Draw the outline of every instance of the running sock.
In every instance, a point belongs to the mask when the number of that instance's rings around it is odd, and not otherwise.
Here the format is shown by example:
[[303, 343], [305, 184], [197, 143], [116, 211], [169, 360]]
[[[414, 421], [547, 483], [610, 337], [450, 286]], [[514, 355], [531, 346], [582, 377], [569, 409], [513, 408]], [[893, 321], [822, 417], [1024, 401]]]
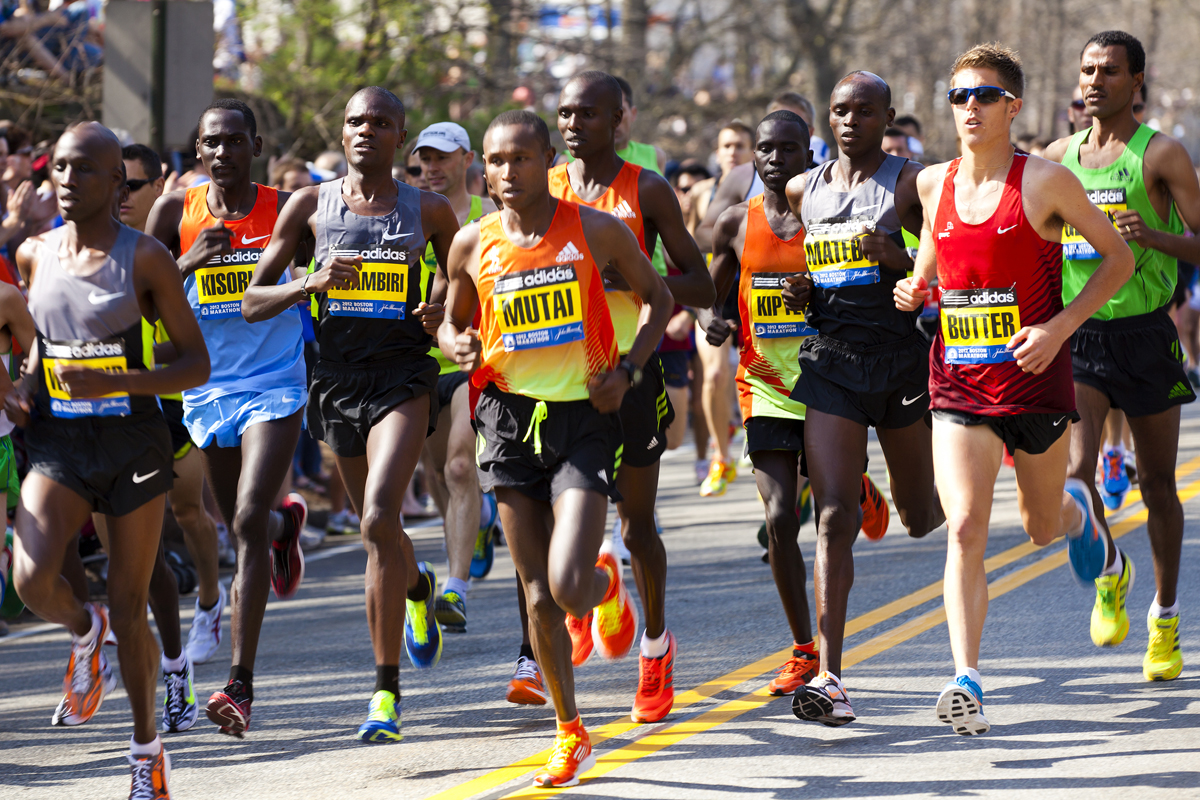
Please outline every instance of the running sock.
[[977, 670], [970, 668], [957, 670], [955, 678], [957, 678], [965, 675], [978, 686], [979, 686], [982, 692], [982, 680], [980, 674]]
[[144, 744], [136, 742], [131, 735], [130, 744], [130, 751], [132, 756], [136, 757], [147, 757], [157, 755], [162, 748], [162, 743], [160, 737], [156, 736], [152, 742]]
[[1115, 552], [1112, 563], [1105, 567], [1101, 574], [1102, 576], [1120, 575], [1123, 569], [1124, 559], [1123, 553], [1114, 544], [1113, 549]]
[[536, 662], [536, 659], [532, 648], [530, 644], [522, 644], [520, 648], [519, 657], [523, 657]]
[[463, 580], [452, 577], [448, 577], [445, 581], [443, 587], [443, 594], [451, 591], [456, 593], [465, 600], [469, 586], [468, 582]]
[[205, 612], [210, 612], [220, 603], [220, 599], [218, 595], [218, 599], [212, 604], [206, 607], [201, 604], [197, 599], [197, 607], [201, 610]]
[[793, 647], [793, 653], [801, 653], [815, 657], [819, 655], [816, 640], [814, 639], [804, 644], [794, 642]]
[[1148, 616], [1161, 619], [1168, 619], [1178, 616], [1180, 608], [1178, 599], [1171, 607], [1163, 607], [1157, 602], [1157, 594], [1150, 607]]
[[171, 673], [176, 673], [182, 671], [186, 665], [187, 661], [185, 654], [181, 651], [179, 655], [174, 658], [170, 658], [163, 654], [161, 658], [161, 665], [164, 672]]
[[275, 541], [286, 541], [297, 535], [296, 526], [296, 519], [292, 513], [285, 513], [281, 511], [275, 511], [271, 513], [280, 514], [282, 521], [280, 537]]
[[664, 629], [663, 633], [659, 637], [652, 639], [648, 638], [644, 630], [641, 640], [640, 652], [643, 657], [656, 659], [662, 657], [667, 653], [669, 644], [667, 631]]
[[230, 682], [239, 681], [244, 685], [248, 699], [253, 700], [252, 679], [252, 671], [239, 665], [233, 665], [230, 671]]
[[1126, 453], [1125, 447], [1123, 443], [1112, 444], [1105, 441], [1104, 448], [1104, 453], [1107, 454], [1108, 452], [1115, 451], [1123, 458], [1125, 457]]
[[397, 665], [377, 665], [376, 670], [376, 682], [375, 691], [390, 691], [399, 701], [400, 695], [399, 675], [400, 671], [398, 663]]
[[101, 624], [99, 615], [89, 609], [89, 614], [91, 621], [91, 626], [88, 632], [82, 636], [77, 636], [72, 632], [73, 643], [82, 647], [88, 647], [95, 641], [100, 632]]
[[417, 602], [428, 600], [432, 593], [433, 589], [430, 579], [427, 573], [423, 571], [419, 571], [417, 583], [413, 588], [407, 591], [407, 599]]

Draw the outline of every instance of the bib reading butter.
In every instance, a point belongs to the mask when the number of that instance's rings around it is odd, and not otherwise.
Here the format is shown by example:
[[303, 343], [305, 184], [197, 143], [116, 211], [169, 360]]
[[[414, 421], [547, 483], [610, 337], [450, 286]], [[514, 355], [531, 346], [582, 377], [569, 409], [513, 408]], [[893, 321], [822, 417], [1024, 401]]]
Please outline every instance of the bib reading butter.
[[949, 364], [984, 364], [1015, 360], [1014, 352], [1007, 348], [1007, 344], [1021, 327], [1020, 312], [1015, 288], [1001, 289], [949, 289], [942, 292], [941, 326], [945, 350], [945, 362]]

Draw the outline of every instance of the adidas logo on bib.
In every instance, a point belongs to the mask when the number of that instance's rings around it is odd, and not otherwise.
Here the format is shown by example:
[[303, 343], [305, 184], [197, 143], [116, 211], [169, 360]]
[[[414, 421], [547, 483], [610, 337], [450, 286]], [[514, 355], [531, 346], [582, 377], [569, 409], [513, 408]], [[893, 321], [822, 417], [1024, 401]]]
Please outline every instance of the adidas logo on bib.
[[611, 210], [611, 214], [621, 219], [635, 218], [635, 215], [627, 201], [623, 200]]
[[556, 263], [566, 263], [579, 261], [583, 259], [583, 255], [570, 240], [559, 253], [556, 258]]

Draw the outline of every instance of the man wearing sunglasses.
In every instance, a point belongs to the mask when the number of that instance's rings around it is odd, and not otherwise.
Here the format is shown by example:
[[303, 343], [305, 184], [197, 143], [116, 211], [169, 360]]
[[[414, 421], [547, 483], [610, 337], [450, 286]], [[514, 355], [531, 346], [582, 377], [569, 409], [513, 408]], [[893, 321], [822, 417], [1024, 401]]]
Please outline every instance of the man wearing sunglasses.
[[[1025, 530], [1035, 545], [1046, 545], [1066, 534], [1072, 567], [1085, 580], [1095, 579], [1104, 563], [1104, 545], [1084, 482], [1066, 479], [1069, 420], [1077, 419], [1067, 339], [1076, 328], [1106, 302], [1133, 271], [1133, 259], [1107, 218], [1089, 200], [1078, 180], [1065, 168], [1017, 151], [1010, 143], [1011, 126], [1022, 105], [1024, 75], [1017, 53], [998, 45], [979, 45], [959, 56], [952, 69], [950, 99], [963, 157], [925, 170], [917, 179], [925, 220], [914, 276], [897, 282], [894, 301], [899, 309], [918, 310], [929, 293], [927, 286], [936, 275], [941, 291], [940, 326], [929, 362], [935, 475], [949, 527], [944, 597], [956, 675], [938, 697], [936, 717], [962, 735], [986, 733], [991, 727], [982, 712], [982, 683], [977, 669], [989, 593], [984, 561], [993, 495], [1005, 444], [1014, 455], [1018, 503]], [[1062, 306], [1062, 236], [1064, 225], [1079, 231], [1101, 256], [1094, 273], [1069, 306]]]
[[[1072, 336], [1071, 347], [1076, 402], [1082, 421], [1072, 428], [1070, 473], [1092, 487], [1091, 499], [1099, 513], [1100, 496], [1092, 484], [1108, 409], [1123, 409], [1136, 445], [1139, 481], [1147, 512], [1157, 592], [1148, 614], [1149, 642], [1142, 669], [1147, 680], [1171, 680], [1183, 667], [1179, 647], [1177, 586], [1184, 525], [1183, 511], [1176, 492], [1175, 471], [1182, 405], [1196, 399], [1184, 369], [1178, 334], [1166, 309], [1177, 283], [1177, 258], [1200, 264], [1200, 239], [1185, 236], [1185, 226], [1200, 232], [1200, 186], [1183, 144], [1137, 121], [1135, 107], [1144, 104], [1145, 52], [1138, 39], [1122, 31], [1106, 31], [1092, 36], [1081, 53], [1079, 85], [1093, 126], [1052, 144], [1045, 157], [1062, 163], [1080, 179], [1090, 198], [1108, 217], [1135, 257], [1135, 275]], [[1102, 522], [1102, 535], [1109, 545], [1103, 571], [1096, 579], [1097, 596], [1090, 623], [1092, 640], [1101, 647], [1121, 644], [1130, 627], [1125, 602], [1134, 577], [1133, 563], [1115, 546]], [[1069, 302], [1079, 294], [1099, 263], [1098, 254], [1069, 227], [1063, 233], [1064, 278], [1062, 299]]]

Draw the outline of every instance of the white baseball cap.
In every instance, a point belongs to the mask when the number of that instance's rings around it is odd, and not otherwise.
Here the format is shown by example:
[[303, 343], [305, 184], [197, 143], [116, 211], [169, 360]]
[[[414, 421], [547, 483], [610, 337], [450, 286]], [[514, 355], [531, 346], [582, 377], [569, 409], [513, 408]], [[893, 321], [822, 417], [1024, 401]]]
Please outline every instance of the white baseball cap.
[[414, 151], [426, 147], [431, 147], [440, 151], [448, 153], [460, 148], [466, 152], [471, 152], [471, 147], [467, 131], [461, 126], [452, 122], [440, 122], [428, 127], [419, 134], [414, 147]]

